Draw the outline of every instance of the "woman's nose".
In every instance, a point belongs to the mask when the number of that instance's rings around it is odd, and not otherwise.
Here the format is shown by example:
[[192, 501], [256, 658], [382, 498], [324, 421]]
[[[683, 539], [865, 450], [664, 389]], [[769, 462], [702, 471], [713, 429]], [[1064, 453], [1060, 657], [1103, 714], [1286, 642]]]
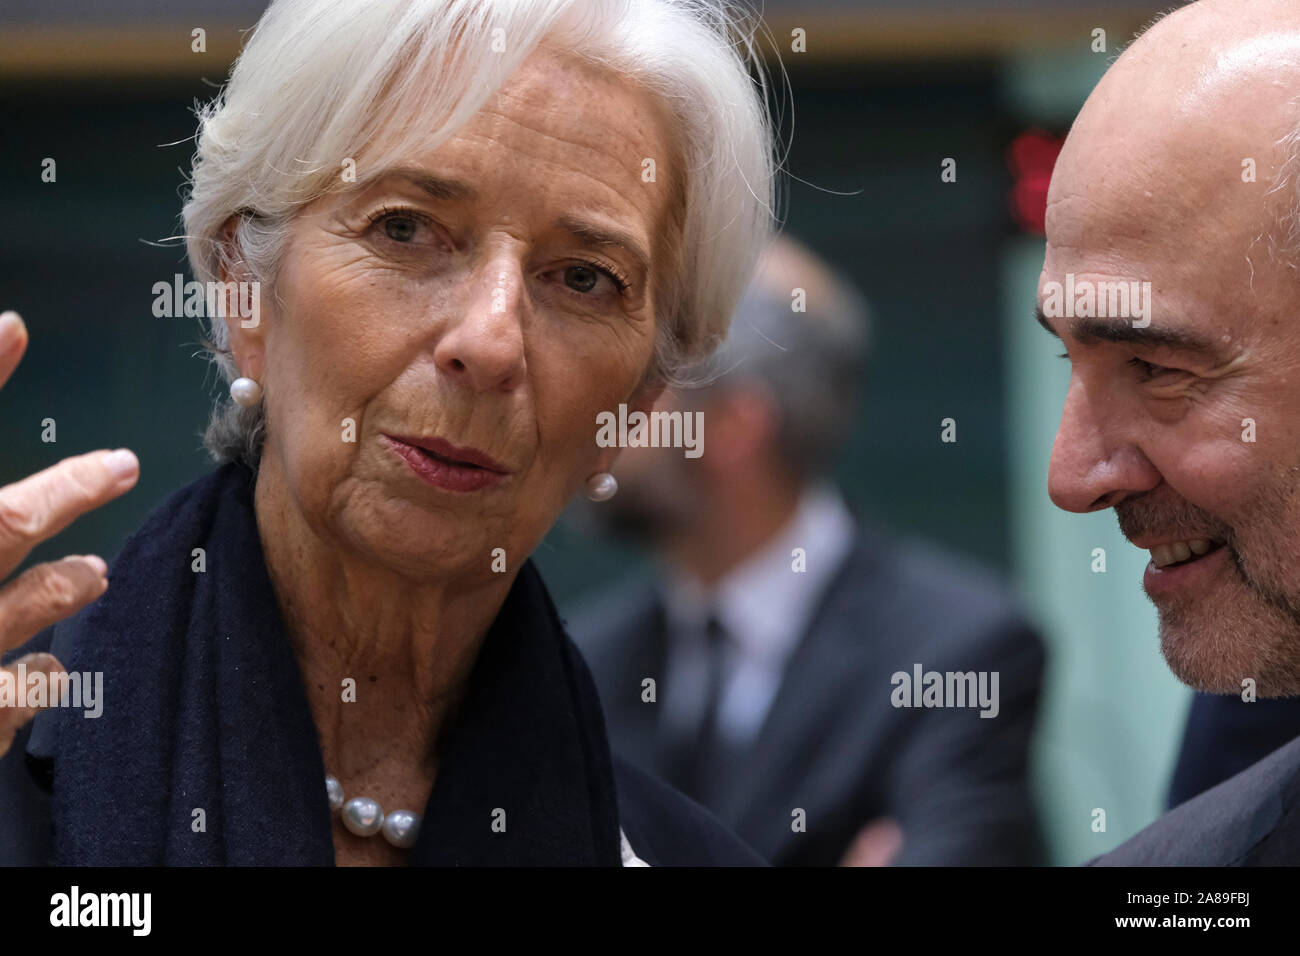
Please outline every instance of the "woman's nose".
[[510, 390], [522, 380], [524, 368], [523, 310], [526, 306], [523, 279], [519, 266], [499, 258], [466, 278], [471, 288], [461, 300], [464, 304], [449, 321], [434, 350], [435, 361], [442, 371], [476, 391]]
[[1086, 513], [1112, 507], [1130, 495], [1142, 494], [1157, 487], [1163, 478], [1130, 433], [1131, 417], [1117, 414], [1114, 409], [1100, 407], [1076, 378], [1070, 386], [1052, 452], [1049, 470], [1049, 496], [1056, 506], [1069, 512]]

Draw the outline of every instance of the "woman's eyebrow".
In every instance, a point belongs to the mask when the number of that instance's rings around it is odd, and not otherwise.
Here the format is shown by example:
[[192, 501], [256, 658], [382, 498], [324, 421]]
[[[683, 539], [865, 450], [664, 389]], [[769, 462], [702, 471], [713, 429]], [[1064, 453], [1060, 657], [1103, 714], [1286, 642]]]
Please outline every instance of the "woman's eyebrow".
[[[621, 249], [634, 260], [635, 265], [644, 276], [650, 274], [650, 257], [643, 242], [631, 231], [607, 222], [598, 222], [581, 216], [569, 214], [559, 217], [557, 225], [577, 239], [596, 246], [611, 246]], [[398, 167], [376, 178], [376, 184], [392, 179], [399, 179], [411, 183], [436, 200], [472, 202], [478, 198], [478, 192], [465, 181], [433, 173], [428, 170]]]
[[446, 201], [475, 201], [478, 197], [478, 193], [471, 185], [462, 180], [433, 173], [421, 168], [406, 168], [400, 167], [388, 171], [376, 179], [377, 184], [392, 179], [401, 179], [417, 187], [435, 199]]
[[[623, 250], [634, 259], [636, 265], [644, 275], [650, 272], [650, 258], [645, 245], [633, 232], [609, 223], [600, 223], [575, 215], [564, 215], [557, 220], [558, 225], [576, 238], [597, 246], [614, 246]], [[376, 183], [395, 178], [411, 183], [435, 199], [446, 201], [475, 201], [478, 197], [477, 191], [465, 181], [433, 173], [428, 170], [398, 167], [377, 178]]]
[[636, 265], [643, 275], [650, 274], [650, 258], [639, 238], [631, 232], [611, 224], [597, 223], [575, 216], [567, 215], [559, 218], [557, 222], [560, 227], [582, 241], [599, 246], [614, 246], [620, 248], [635, 260]]

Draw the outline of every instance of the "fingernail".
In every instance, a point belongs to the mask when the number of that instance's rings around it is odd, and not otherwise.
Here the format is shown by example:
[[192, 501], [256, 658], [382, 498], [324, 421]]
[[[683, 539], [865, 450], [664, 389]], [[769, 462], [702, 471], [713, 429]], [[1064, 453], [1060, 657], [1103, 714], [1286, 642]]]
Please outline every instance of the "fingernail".
[[0, 314], [0, 354], [6, 354], [20, 342], [24, 326], [21, 318], [17, 312], [10, 310]]
[[102, 558], [96, 555], [85, 556], [86, 562], [91, 565], [99, 576], [105, 575], [107, 571], [107, 564]]
[[104, 460], [105, 465], [113, 475], [119, 479], [124, 479], [134, 474], [138, 467], [138, 461], [136, 457], [130, 450], [124, 448], [113, 451]]

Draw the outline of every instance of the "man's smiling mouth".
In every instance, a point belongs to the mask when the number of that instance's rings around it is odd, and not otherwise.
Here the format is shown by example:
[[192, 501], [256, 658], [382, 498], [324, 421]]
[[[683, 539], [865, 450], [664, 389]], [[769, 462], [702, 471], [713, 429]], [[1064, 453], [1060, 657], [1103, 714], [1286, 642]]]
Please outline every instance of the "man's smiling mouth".
[[1162, 569], [1189, 564], [1221, 548], [1225, 542], [1220, 540], [1207, 538], [1193, 538], [1151, 546], [1147, 549], [1150, 554], [1152, 563], [1157, 569]]

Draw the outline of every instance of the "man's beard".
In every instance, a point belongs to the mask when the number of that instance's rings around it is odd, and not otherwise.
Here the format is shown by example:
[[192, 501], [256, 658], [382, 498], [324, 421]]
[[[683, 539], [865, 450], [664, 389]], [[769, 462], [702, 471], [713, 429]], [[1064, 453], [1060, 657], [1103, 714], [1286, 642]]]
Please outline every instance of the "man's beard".
[[[1209, 592], [1157, 601], [1162, 655], [1177, 678], [1196, 689], [1213, 693], [1242, 693], [1246, 678], [1253, 680], [1256, 695], [1264, 697], [1300, 695], [1300, 599], [1283, 576], [1289, 568], [1300, 568], [1300, 557], [1281, 550], [1291, 540], [1288, 535], [1275, 539], [1285, 544], [1257, 541], [1255, 535], [1244, 535], [1212, 514], [1181, 499], [1169, 500], [1146, 495], [1120, 502], [1115, 508], [1121, 531], [1129, 539], [1153, 533], [1182, 539], [1205, 538], [1223, 542], [1229, 574]], [[1244, 512], [1253, 515], [1260, 526], [1286, 530], [1291, 525], [1285, 499], [1275, 496]]]

